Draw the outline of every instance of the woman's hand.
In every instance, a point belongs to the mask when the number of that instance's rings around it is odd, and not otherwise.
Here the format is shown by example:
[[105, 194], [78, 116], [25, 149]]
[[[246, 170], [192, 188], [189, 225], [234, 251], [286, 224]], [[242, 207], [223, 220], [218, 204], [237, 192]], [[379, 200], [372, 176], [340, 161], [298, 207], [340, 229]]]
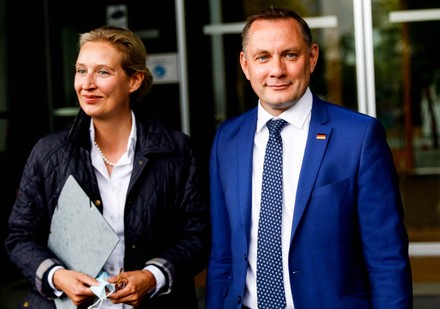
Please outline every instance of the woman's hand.
[[83, 273], [62, 268], [55, 271], [53, 278], [53, 283], [56, 289], [63, 291], [71, 300], [76, 306], [78, 306], [90, 300], [95, 296], [93, 292], [89, 287], [93, 285], [99, 286], [100, 282], [93, 278]]
[[133, 306], [139, 306], [146, 295], [150, 292], [155, 290], [156, 286], [156, 279], [150, 271], [144, 270], [137, 270], [135, 271], [123, 272], [119, 275], [114, 276], [108, 279], [108, 282], [116, 284], [119, 277], [119, 283], [123, 283], [119, 289], [117, 284], [117, 291], [111, 294], [107, 297], [115, 304], [120, 303], [124, 303]]

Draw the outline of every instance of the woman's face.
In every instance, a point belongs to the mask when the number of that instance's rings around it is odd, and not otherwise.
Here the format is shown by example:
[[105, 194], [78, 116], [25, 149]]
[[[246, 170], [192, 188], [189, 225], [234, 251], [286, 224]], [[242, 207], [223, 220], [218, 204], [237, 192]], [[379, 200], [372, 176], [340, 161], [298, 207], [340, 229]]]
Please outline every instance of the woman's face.
[[140, 80], [136, 74], [132, 77], [127, 76], [121, 66], [120, 59], [120, 52], [107, 42], [98, 41], [100, 42], [88, 42], [84, 44], [80, 50], [76, 63], [76, 70], [74, 84], [75, 90], [81, 107], [87, 115], [99, 119], [105, 119], [109, 117], [116, 116], [122, 112], [130, 109], [130, 94], [140, 87]]

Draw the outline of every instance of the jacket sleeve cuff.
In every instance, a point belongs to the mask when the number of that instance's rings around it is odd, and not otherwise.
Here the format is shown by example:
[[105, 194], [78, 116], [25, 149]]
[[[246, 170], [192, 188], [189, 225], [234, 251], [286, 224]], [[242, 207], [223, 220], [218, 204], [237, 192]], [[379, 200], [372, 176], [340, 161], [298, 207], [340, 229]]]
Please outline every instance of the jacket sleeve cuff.
[[41, 294], [47, 298], [52, 299], [56, 297], [57, 296], [53, 293], [53, 289], [51, 288], [47, 279], [49, 272], [53, 267], [61, 265], [61, 264], [58, 260], [54, 259], [45, 259], [40, 265], [37, 270], [35, 280], [35, 284], [36, 288], [40, 293]]
[[160, 258], [157, 258], [150, 260], [144, 265], [147, 266], [152, 265], [157, 267], [164, 274], [166, 281], [164, 287], [160, 290], [158, 295], [169, 294], [171, 291], [173, 287], [173, 273], [174, 271], [172, 266], [171, 263], [164, 259]]

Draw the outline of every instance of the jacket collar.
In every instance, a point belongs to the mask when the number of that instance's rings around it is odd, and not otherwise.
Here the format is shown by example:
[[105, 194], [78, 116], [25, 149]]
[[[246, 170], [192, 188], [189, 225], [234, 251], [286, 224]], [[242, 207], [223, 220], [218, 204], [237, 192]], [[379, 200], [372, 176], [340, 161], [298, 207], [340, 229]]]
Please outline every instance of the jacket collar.
[[[174, 151], [174, 144], [168, 130], [164, 126], [158, 119], [146, 116], [141, 113], [134, 110], [136, 120], [137, 132], [137, 145], [144, 156], [153, 153], [166, 153]], [[91, 150], [91, 144], [89, 131], [91, 119], [81, 108], [73, 123], [67, 136], [67, 139], [74, 143], [81, 145], [79, 146]]]

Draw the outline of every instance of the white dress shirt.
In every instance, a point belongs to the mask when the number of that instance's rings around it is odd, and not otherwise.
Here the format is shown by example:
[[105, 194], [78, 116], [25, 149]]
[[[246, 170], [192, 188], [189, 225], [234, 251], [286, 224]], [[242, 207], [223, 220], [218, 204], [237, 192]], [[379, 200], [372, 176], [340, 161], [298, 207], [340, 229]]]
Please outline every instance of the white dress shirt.
[[[106, 165], [95, 144], [92, 142], [91, 158], [95, 171], [102, 200], [103, 210], [103, 216], [119, 237], [119, 241], [103, 268], [110, 276], [117, 275], [124, 264], [125, 241], [124, 232], [124, 212], [127, 192], [130, 178], [133, 166], [134, 153], [136, 141], [136, 128], [134, 115], [132, 113], [132, 128], [127, 146], [127, 150], [117, 162], [112, 171], [111, 175], [109, 175]], [[128, 309], [134, 307], [123, 304], [114, 304], [108, 299], [102, 302], [101, 309], [112, 308]], [[95, 132], [92, 120], [90, 130], [92, 141], [95, 141]]]
[[[99, 154], [92, 150], [92, 163], [95, 168], [95, 173], [97, 177], [102, 200], [103, 210], [103, 216], [119, 237], [119, 241], [112, 253], [104, 265], [104, 270], [112, 276], [118, 274], [120, 269], [123, 268], [125, 246], [124, 227], [124, 213], [127, 190], [132, 169], [132, 161], [129, 157], [134, 155], [129, 153], [133, 151], [130, 145], [128, 152], [125, 153], [116, 164], [110, 177], [104, 162]], [[129, 144], [135, 142], [130, 137]]]
[[252, 185], [252, 217], [251, 224], [250, 241], [248, 253], [248, 266], [243, 304], [250, 308], [257, 308], [256, 279], [257, 238], [262, 186], [262, 178], [265, 150], [269, 135], [266, 122], [273, 118], [282, 118], [288, 123], [281, 132], [283, 143], [283, 199], [282, 222], [282, 256], [284, 285], [286, 293], [286, 308], [290, 309], [294, 308], [290, 285], [288, 265], [288, 255], [290, 247], [290, 241], [295, 201], [300, 171], [302, 163], [307, 139], [312, 107], [312, 94], [308, 88], [306, 92], [303, 96], [296, 104], [277, 117], [270, 114], [261, 106], [261, 103], [258, 104], [258, 115], [257, 126], [254, 139]]
[[[127, 152], [125, 152], [113, 168], [111, 175], [109, 175], [107, 168], [95, 144], [92, 142], [93, 146], [91, 152], [92, 165], [94, 166], [103, 205], [105, 205], [103, 209], [103, 216], [117, 234], [120, 240], [105, 264], [103, 268], [106, 272], [112, 276], [117, 275], [124, 264], [125, 241], [124, 232], [124, 212], [127, 192], [132, 171], [135, 151], [137, 131], [135, 117], [132, 111], [132, 127], [129, 139], [127, 145]], [[157, 267], [150, 265], [145, 268], [152, 272], [156, 279], [157, 284], [156, 293], [165, 283], [165, 277]], [[114, 304], [109, 300], [104, 300], [100, 309], [112, 308], [110, 309], [128, 309], [134, 307], [124, 304]], [[92, 121], [90, 129], [91, 137], [93, 142], [95, 138], [94, 126]]]

